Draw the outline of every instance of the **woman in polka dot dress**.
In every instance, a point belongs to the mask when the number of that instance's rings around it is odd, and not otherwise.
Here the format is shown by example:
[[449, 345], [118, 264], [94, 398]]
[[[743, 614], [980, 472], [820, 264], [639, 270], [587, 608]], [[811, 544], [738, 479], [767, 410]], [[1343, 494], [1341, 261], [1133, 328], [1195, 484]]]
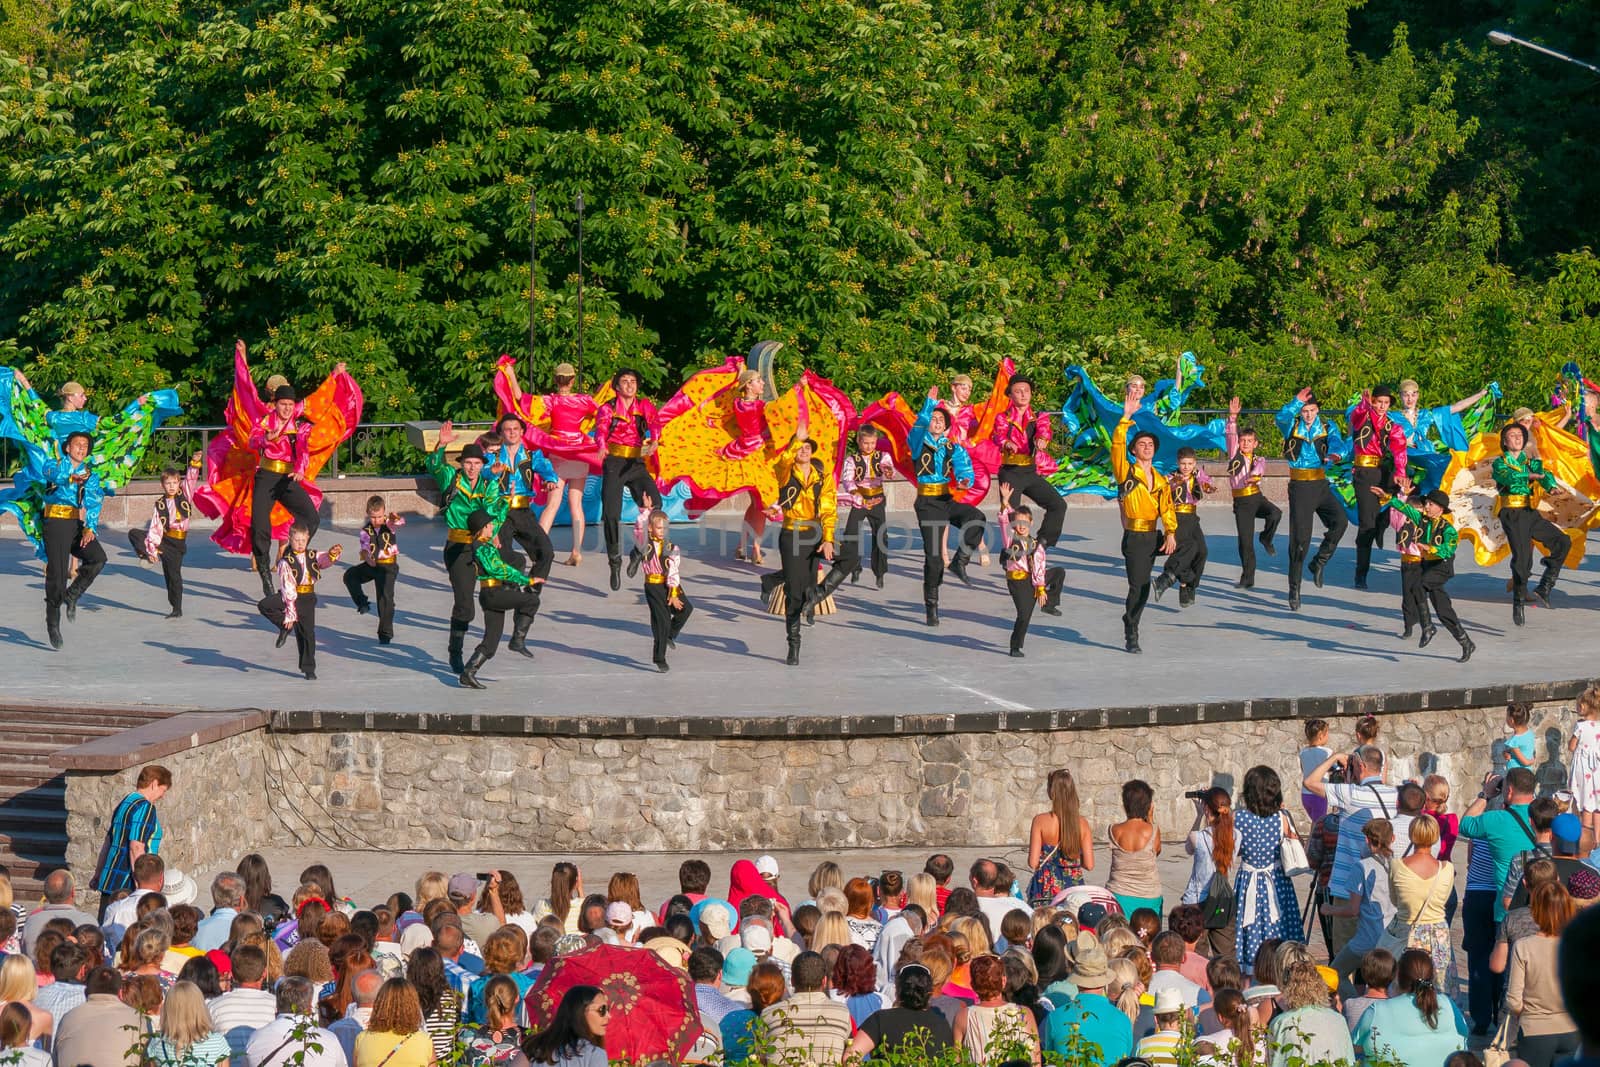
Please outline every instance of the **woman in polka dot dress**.
[[1242, 806], [1234, 811], [1238, 861], [1235, 890], [1237, 933], [1237, 957], [1244, 974], [1252, 974], [1255, 956], [1261, 944], [1268, 939], [1304, 941], [1301, 917], [1292, 882], [1282, 867], [1280, 847], [1286, 831], [1280, 778], [1272, 768], [1257, 765], [1248, 771], [1241, 794]]

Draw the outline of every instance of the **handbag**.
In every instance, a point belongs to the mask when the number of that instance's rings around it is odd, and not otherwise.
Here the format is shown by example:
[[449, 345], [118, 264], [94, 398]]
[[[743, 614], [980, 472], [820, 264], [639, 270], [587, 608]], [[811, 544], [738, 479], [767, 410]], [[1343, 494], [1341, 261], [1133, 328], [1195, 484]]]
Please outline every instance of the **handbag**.
[[1481, 1057], [1485, 1067], [1504, 1067], [1510, 1060], [1514, 1038], [1520, 1026], [1513, 1022], [1514, 1017], [1509, 1014], [1502, 1014], [1499, 1025], [1489, 1044], [1483, 1051]]
[[1286, 875], [1293, 877], [1311, 874], [1312, 870], [1303, 843], [1296, 833], [1286, 813], [1280, 812], [1282, 819], [1282, 835], [1280, 841], [1280, 863]]

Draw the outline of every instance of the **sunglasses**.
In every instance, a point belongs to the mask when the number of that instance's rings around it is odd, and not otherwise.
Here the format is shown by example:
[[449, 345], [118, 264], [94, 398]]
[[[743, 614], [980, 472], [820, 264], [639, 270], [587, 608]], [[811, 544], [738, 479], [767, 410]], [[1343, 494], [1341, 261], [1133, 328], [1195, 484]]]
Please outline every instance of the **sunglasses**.
[[607, 1017], [610, 1013], [610, 1009], [609, 1005], [603, 1004], [592, 1009], [601, 1017]]

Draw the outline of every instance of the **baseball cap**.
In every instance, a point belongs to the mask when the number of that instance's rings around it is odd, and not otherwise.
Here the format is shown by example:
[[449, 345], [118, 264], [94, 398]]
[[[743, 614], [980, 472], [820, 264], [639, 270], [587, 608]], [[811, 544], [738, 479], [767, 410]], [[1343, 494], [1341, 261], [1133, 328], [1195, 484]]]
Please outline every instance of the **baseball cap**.
[[1552, 822], [1551, 827], [1552, 844], [1557, 852], [1567, 855], [1572, 855], [1577, 853], [1582, 833], [1582, 823], [1578, 816], [1570, 812], [1559, 814]]
[[773, 932], [764, 925], [752, 922], [747, 922], [741, 925], [741, 946], [757, 954], [767, 953], [771, 951], [773, 943]]
[[732, 986], [744, 986], [749, 982], [751, 974], [757, 962], [755, 954], [747, 948], [739, 947], [730, 951], [724, 961], [722, 976], [724, 984]]
[[448, 892], [450, 896], [470, 899], [476, 896], [479, 884], [478, 880], [473, 873], [457, 873], [450, 878], [448, 884]]
[[633, 911], [627, 903], [620, 901], [613, 901], [606, 908], [606, 919], [608, 923], [631, 923], [633, 916]]
[[707, 936], [715, 940], [719, 940], [729, 935], [731, 926], [727, 913], [722, 908], [707, 908], [702, 913], [699, 920], [701, 926]]
[[1108, 914], [1106, 906], [1096, 901], [1090, 901], [1081, 906], [1078, 912], [1077, 921], [1081, 930], [1093, 930]]
[[768, 854], [760, 856], [755, 862], [756, 869], [763, 877], [774, 878], [778, 877], [780, 870], [778, 862], [774, 857]]

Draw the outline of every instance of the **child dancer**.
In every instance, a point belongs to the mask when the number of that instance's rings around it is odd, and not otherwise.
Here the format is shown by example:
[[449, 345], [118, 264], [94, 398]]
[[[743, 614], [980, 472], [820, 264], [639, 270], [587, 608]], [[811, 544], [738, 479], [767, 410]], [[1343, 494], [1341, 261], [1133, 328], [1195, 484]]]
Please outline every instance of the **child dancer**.
[[[1404, 628], [1401, 639], [1409, 639], [1418, 625], [1431, 625], [1431, 617], [1421, 585], [1422, 559], [1420, 543], [1421, 528], [1402, 510], [1391, 508], [1389, 522], [1396, 535], [1396, 546], [1400, 554], [1401, 593]], [[1396, 476], [1397, 487], [1401, 495], [1415, 508], [1421, 506], [1422, 497], [1404, 476]]]
[[648, 535], [638, 539], [644, 544], [642, 568], [645, 576], [645, 599], [649, 611], [653, 643], [653, 661], [658, 670], [664, 673], [669, 670], [666, 655], [667, 649], [675, 647], [675, 641], [693, 610], [693, 606], [681, 590], [680, 549], [667, 539], [668, 521], [664, 511], [654, 510], [648, 513]]
[[170, 610], [166, 618], [173, 619], [182, 617], [183, 583], [181, 569], [186, 550], [186, 537], [204, 454], [198, 451], [192, 455], [186, 472], [182, 474], [174, 468], [164, 470], [161, 477], [163, 495], [156, 501], [150, 523], [145, 531], [129, 530], [129, 540], [136, 554], [146, 562], [159, 563], [162, 569]]
[[344, 583], [359, 614], [366, 614], [370, 609], [370, 602], [363, 589], [366, 582], [373, 582], [378, 609], [378, 637], [381, 645], [391, 644], [393, 635], [394, 596], [398, 572], [398, 543], [393, 530], [404, 525], [403, 517], [388, 511], [383, 496], [371, 496], [366, 505], [367, 521], [360, 533], [360, 564], [350, 567], [344, 575]]
[[1256, 454], [1258, 439], [1254, 429], [1238, 427], [1238, 415], [1241, 409], [1240, 398], [1234, 397], [1230, 401], [1225, 433], [1228, 466], [1242, 575], [1235, 587], [1247, 589], [1254, 587], [1256, 555], [1252, 536], [1257, 519], [1266, 520], [1258, 539], [1269, 557], [1276, 554], [1273, 539], [1283, 512], [1261, 493], [1260, 483], [1267, 470], [1266, 460]]
[[476, 677], [476, 671], [495, 655], [507, 612], [514, 613], [513, 633], [507, 648], [531, 659], [534, 653], [526, 648], [526, 637], [539, 607], [541, 578], [526, 576], [519, 567], [507, 562], [495, 542], [496, 527], [489, 512], [481, 509], [471, 512], [466, 521], [471, 536], [479, 593], [479, 604], [484, 614], [484, 636], [458, 676], [461, 687], [480, 689], [486, 688]]
[[316, 584], [323, 571], [331, 567], [340, 557], [342, 550], [337, 544], [326, 553], [316, 554], [309, 550], [310, 529], [298, 523], [291, 527], [288, 543], [275, 568], [279, 591], [258, 601], [258, 611], [280, 629], [275, 647], [282, 648], [292, 632], [296, 640], [299, 668], [307, 680], [315, 680], [315, 632]]
[[1014, 658], [1023, 658], [1023, 645], [1036, 603], [1045, 614], [1060, 615], [1059, 602], [1065, 578], [1064, 567], [1046, 567], [1046, 545], [1032, 536], [1032, 511], [1026, 506], [1010, 507], [1014, 491], [1009, 483], [1000, 482], [1001, 505], [1000, 518], [1002, 547], [1001, 562], [1016, 610], [1016, 620], [1011, 634], [1009, 655]]
[[1197, 508], [1204, 495], [1216, 491], [1212, 481], [1199, 464], [1194, 448], [1185, 447], [1178, 450], [1178, 471], [1169, 479], [1177, 521], [1175, 550], [1168, 558], [1162, 574], [1154, 585], [1154, 596], [1158, 602], [1164, 593], [1175, 585], [1179, 586], [1179, 607], [1185, 607], [1194, 603], [1198, 582], [1202, 576], [1208, 557], [1204, 532], [1198, 519]]

